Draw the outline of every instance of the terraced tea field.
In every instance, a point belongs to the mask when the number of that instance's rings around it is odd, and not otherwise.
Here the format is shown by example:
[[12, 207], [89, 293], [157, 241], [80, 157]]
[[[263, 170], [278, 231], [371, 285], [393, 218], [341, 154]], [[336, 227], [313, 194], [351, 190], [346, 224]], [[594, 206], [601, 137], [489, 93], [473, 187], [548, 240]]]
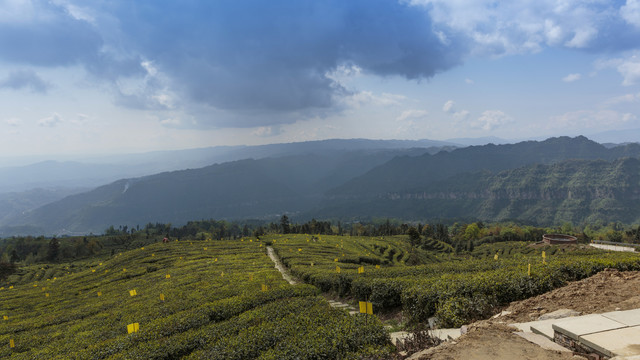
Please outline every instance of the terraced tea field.
[[[404, 317], [411, 323], [426, 322], [431, 316], [437, 316], [441, 327], [456, 327], [476, 319], [489, 317], [498, 306], [540, 294], [563, 285], [570, 281], [582, 279], [606, 268], [613, 268], [621, 270], [640, 270], [640, 256], [636, 253], [609, 253], [586, 247], [565, 248], [557, 246], [533, 247], [525, 243], [499, 243], [480, 246], [467, 256], [456, 256], [449, 252], [431, 252], [411, 247], [406, 237], [374, 238], [296, 235], [284, 236], [276, 235], [262, 239], [271, 243], [293, 275], [307, 283], [315, 285], [324, 292], [331, 292], [338, 296], [357, 301], [371, 301], [376, 312], [384, 312], [402, 310]], [[407, 262], [421, 264], [411, 266]]]
[[[525, 243], [505, 243], [485, 244], [464, 255], [456, 255], [446, 243], [432, 242], [425, 248], [413, 248], [406, 237], [375, 238], [315, 235], [269, 235], [264, 237], [221, 241], [185, 240], [154, 244], [128, 251], [67, 264], [45, 264], [24, 266], [0, 285], [0, 314], [3, 318], [0, 333], [0, 356], [18, 359], [338, 359], [385, 358], [393, 351], [388, 335], [376, 314], [400, 312], [408, 325], [422, 323], [435, 315], [441, 327], [452, 327], [491, 315], [497, 307], [542, 293], [605, 269], [640, 270], [640, 257], [634, 253], [610, 253], [585, 247], [531, 246]], [[347, 311], [331, 308], [322, 293], [356, 305], [359, 300], [372, 302], [374, 315], [348, 315]], [[269, 244], [299, 283], [291, 286], [275, 268], [266, 250]]]
[[0, 356], [18, 359], [139, 359], [212, 358], [235, 359], [359, 358], [370, 353], [387, 353], [388, 336], [376, 317], [350, 316], [343, 311], [330, 308], [316, 287], [304, 284], [293, 286], [284, 281], [265, 252], [264, 244], [254, 239], [239, 239], [231, 241], [185, 241], [155, 244], [109, 257], [76, 263], [29, 267], [10, 277], [0, 291], [0, 314], [3, 318], [0, 328]]

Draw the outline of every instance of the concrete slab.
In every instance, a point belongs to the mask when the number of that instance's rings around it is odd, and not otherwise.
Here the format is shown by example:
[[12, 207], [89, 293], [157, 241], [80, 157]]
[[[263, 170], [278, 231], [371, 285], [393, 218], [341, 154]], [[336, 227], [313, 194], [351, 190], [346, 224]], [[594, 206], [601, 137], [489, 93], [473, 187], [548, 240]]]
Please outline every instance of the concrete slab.
[[537, 334], [544, 336], [549, 339], [553, 341], [554, 335], [553, 324], [559, 320], [556, 319], [547, 319], [549, 320], [544, 320], [536, 322], [536, 323], [531, 325], [531, 332]]
[[628, 327], [627, 325], [603, 316], [600, 314], [594, 314], [577, 317], [557, 320], [552, 325], [553, 330], [565, 335], [574, 340], [579, 340], [580, 336]]
[[616, 311], [602, 314], [603, 316], [615, 321], [619, 322], [628, 326], [640, 326], [640, 309], [632, 309], [634, 310], [620, 311]]
[[640, 326], [633, 327], [630, 327], [580, 336], [580, 342], [607, 356], [629, 356], [640, 355]]
[[397, 346], [397, 341], [406, 339], [409, 335], [409, 333], [408, 332], [400, 331], [398, 332], [394, 332], [390, 333], [390, 336], [392, 344]]
[[572, 351], [559, 345], [548, 338], [546, 336], [529, 332], [515, 332], [515, 334], [545, 349], [550, 350], [562, 352], [566, 352], [571, 353]]
[[430, 330], [432, 336], [438, 337], [439, 338], [444, 341], [457, 339], [457, 338], [461, 336], [461, 332], [459, 328], [452, 328], [448, 329], [436, 329]]

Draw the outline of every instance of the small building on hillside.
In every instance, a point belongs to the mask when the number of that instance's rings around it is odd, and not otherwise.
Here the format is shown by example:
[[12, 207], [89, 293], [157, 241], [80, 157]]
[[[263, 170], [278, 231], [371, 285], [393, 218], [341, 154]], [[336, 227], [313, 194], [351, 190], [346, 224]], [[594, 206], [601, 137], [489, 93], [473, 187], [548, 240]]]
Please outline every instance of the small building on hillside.
[[576, 244], [578, 239], [574, 236], [562, 234], [544, 234], [543, 237], [543, 243], [552, 244], [552, 245], [563, 244]]

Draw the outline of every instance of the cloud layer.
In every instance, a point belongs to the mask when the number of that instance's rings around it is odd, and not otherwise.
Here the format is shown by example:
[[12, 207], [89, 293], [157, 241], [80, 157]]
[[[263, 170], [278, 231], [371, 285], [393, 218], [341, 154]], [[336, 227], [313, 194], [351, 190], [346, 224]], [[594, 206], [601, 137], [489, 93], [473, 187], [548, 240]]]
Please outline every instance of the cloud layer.
[[[37, 75], [37, 68], [82, 67], [96, 80], [110, 84], [118, 106], [156, 111], [165, 114], [156, 116], [168, 126], [264, 127], [324, 116], [357, 106], [366, 97], [374, 99], [375, 95], [345, 86], [340, 77], [358, 76], [399, 77], [414, 80], [426, 79], [461, 64], [471, 56], [492, 56], [537, 52], [551, 46], [581, 51], [609, 53], [637, 50], [640, 36], [640, 1], [558, 1], [548, 0], [513, 2], [449, 0], [259, 0], [177, 1], [146, 1], [0, 0], [0, 62], [14, 66], [10, 73], [0, 74], [0, 87], [15, 90], [25, 89], [45, 94], [51, 85]], [[624, 85], [637, 84], [640, 78], [637, 58], [617, 58], [616, 69], [624, 78]], [[505, 119], [493, 113], [482, 115], [480, 128], [489, 130], [503, 123]], [[465, 118], [469, 112], [454, 112], [452, 102], [443, 111]], [[579, 74], [571, 74], [562, 80], [569, 82], [580, 79]]]

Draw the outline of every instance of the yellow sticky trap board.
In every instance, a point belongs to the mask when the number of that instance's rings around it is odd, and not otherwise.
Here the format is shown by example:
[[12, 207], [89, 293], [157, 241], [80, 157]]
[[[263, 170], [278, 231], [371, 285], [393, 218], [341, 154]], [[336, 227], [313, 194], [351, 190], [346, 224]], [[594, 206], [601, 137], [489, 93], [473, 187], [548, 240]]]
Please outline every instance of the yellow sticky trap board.
[[14, 339], [10, 339], [9, 344], [10, 348], [15, 348], [15, 344]]
[[341, 273], [341, 270], [339, 266], [336, 266], [336, 271], [337, 273]]
[[49, 293], [45, 293], [45, 297], [49, 297]]
[[497, 252], [494, 256], [494, 260], [498, 260], [498, 254]]
[[528, 264], [528, 275], [530, 278], [531, 274], [531, 264]]
[[224, 272], [221, 272], [221, 277], [224, 277]]
[[154, 257], [155, 255], [156, 254], [152, 253], [151, 256]]
[[9, 319], [8, 316], [4, 315], [3, 318], [3, 320], [8, 320]]
[[336, 258], [335, 257], [334, 262], [338, 262], [339, 260], [340, 259]]
[[300, 248], [298, 248], [298, 251], [301, 252], [303, 250]]
[[376, 269], [380, 269], [380, 265], [376, 265], [375, 267]]
[[359, 311], [360, 313], [369, 314], [373, 315], [372, 304], [373, 303], [369, 302], [359, 301]]
[[170, 279], [171, 278], [170, 274], [166, 274], [165, 277], [166, 279]]
[[95, 269], [91, 269], [91, 272], [94, 273], [97, 271]]
[[359, 301], [359, 312], [362, 313], [366, 313], [367, 308], [366, 304], [367, 303], [363, 301]]
[[268, 286], [266, 284], [262, 284], [261, 287], [261, 291], [266, 292], [268, 290]]
[[357, 272], [358, 270], [358, 274], [360, 274], [364, 273], [364, 268], [365, 267], [361, 266], [359, 268], [358, 266]]
[[218, 258], [215, 258], [214, 262], [217, 262], [218, 260]]
[[144, 250], [144, 247], [141, 247], [141, 250]]
[[160, 299], [161, 301], [165, 301], [165, 297], [164, 294], [160, 294]]
[[102, 292], [98, 291], [97, 294], [97, 295], [99, 298], [102, 294]]
[[128, 334], [129, 334], [140, 331], [139, 330], [139, 323], [131, 323], [133, 324], [128, 324], [127, 327]]
[[14, 287], [12, 284], [9, 288], [9, 289], [13, 289]]
[[252, 281], [253, 281], [253, 274], [250, 274], [249, 276], [249, 280]]
[[206, 251], [207, 249], [207, 247], [202, 248]]
[[137, 295], [137, 291], [134, 289], [129, 291], [130, 296], [135, 296]]

